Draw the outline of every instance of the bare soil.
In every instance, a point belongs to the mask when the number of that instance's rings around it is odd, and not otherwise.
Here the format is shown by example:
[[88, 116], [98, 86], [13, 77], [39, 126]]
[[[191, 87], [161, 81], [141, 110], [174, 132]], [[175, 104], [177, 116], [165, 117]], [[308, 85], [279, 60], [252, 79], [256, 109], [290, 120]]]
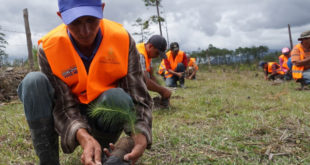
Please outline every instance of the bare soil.
[[18, 98], [17, 96], [17, 92], [16, 91], [19, 84], [25, 76], [29, 71], [27, 69], [20, 67], [9, 67], [5, 68], [0, 68], [0, 103], [3, 102], [9, 102]]

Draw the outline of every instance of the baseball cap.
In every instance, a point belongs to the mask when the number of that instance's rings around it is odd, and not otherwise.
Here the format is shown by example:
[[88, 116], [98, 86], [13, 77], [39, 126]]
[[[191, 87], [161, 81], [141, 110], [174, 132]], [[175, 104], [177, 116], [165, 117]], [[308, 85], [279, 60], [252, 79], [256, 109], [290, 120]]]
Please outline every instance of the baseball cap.
[[176, 42], [172, 42], [170, 45], [170, 50], [174, 51], [178, 51], [179, 49], [179, 44]]
[[282, 49], [282, 54], [286, 54], [285, 55], [289, 54], [290, 50], [289, 48], [285, 47]]
[[264, 61], [260, 61], [259, 64], [260, 67], [262, 67], [266, 64], [268, 63]]
[[101, 0], [58, 0], [58, 3], [59, 11], [61, 14], [63, 22], [67, 25], [74, 21], [76, 19], [83, 16], [92, 16], [101, 19], [103, 18], [102, 4]]
[[298, 39], [299, 41], [307, 38], [310, 38], [310, 30], [304, 32], [303, 31]]
[[154, 47], [160, 51], [160, 57], [162, 58], [166, 58], [166, 56], [165, 52], [167, 47], [167, 43], [165, 39], [165, 38], [160, 35], [154, 35], [150, 37], [147, 43], [151, 43]]

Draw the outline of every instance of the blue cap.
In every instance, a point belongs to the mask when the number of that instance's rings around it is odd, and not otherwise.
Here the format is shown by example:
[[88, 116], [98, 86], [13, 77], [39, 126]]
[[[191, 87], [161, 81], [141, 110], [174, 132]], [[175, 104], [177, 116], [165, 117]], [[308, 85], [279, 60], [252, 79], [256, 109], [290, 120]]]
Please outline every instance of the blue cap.
[[76, 19], [83, 16], [92, 16], [101, 19], [103, 18], [102, 4], [101, 0], [58, 0], [59, 13], [60, 11], [62, 18], [62, 19], [65, 24], [69, 24], [75, 20]]
[[264, 67], [265, 63], [266, 64], [268, 63], [264, 61], [260, 61], [259, 64], [260, 67]]

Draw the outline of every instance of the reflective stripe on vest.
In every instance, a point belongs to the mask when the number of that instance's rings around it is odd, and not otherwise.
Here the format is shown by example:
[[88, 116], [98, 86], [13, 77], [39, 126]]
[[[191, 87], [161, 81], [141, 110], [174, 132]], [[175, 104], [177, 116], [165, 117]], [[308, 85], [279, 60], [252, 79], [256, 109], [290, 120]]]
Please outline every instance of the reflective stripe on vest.
[[138, 52], [144, 56], [146, 64], [146, 69], [150, 74], [151, 66], [151, 58], [148, 58], [148, 56], [145, 48], [145, 44], [144, 43], [140, 43], [136, 45]]
[[160, 75], [164, 73], [165, 69], [164, 59], [163, 59], [160, 64], [159, 67], [158, 73], [160, 74]]
[[52, 71], [54, 75], [55, 75], [63, 81], [70, 87], [73, 94], [78, 97], [79, 101], [84, 104], [88, 104], [95, 99], [102, 93], [107, 90], [116, 87], [119, 79], [127, 75], [128, 66], [129, 36], [127, 32], [120, 24], [104, 19], [100, 21], [100, 26], [103, 38], [89, 69], [89, 73], [87, 74], [85, 67], [79, 55], [72, 44], [67, 32], [67, 26], [63, 24], [57, 27], [37, 42], [43, 44], [43, 48]]
[[[183, 61], [184, 56], [184, 52], [182, 51], [178, 51], [178, 53], [174, 59], [171, 51], [169, 51], [165, 54], [167, 55], [167, 60], [169, 61], [171, 69], [174, 70], [177, 68], [178, 63], [182, 63]], [[172, 77], [174, 75], [172, 74], [167, 71], [165, 71], [165, 77], [168, 78]]]
[[[295, 65], [293, 65], [292, 68], [292, 77], [296, 80], [300, 79], [302, 78], [302, 74], [304, 69], [304, 66], [299, 67]], [[299, 49], [300, 55], [300, 60], [303, 60], [305, 56], [304, 50], [303, 49], [301, 45], [302, 44], [297, 44], [295, 47]]]

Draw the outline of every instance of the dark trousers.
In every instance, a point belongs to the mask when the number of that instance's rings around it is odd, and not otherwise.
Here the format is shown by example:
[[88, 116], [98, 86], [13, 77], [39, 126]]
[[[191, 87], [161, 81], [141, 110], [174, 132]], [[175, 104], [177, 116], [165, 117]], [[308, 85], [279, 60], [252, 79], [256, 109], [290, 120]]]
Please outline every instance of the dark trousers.
[[177, 76], [173, 75], [172, 77], [168, 78], [166, 78], [166, 86], [171, 87], [177, 87], [177, 83], [179, 80], [180, 86], [184, 86], [185, 81], [184, 78], [185, 71], [186, 69], [183, 63], [178, 63], [177, 68], [176, 67], [175, 72], [183, 72], [183, 76], [180, 78]]

